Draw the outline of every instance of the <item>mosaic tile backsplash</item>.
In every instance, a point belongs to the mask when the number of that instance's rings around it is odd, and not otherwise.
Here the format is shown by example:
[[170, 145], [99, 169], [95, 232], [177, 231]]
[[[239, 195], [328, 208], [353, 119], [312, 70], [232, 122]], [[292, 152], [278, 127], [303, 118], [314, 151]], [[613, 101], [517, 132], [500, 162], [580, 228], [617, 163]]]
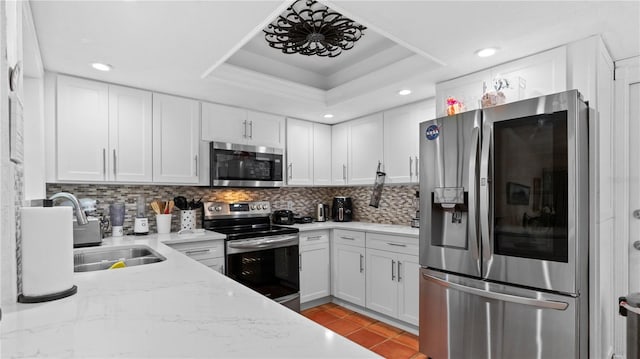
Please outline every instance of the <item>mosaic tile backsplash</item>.
[[[419, 189], [419, 185], [389, 185], [384, 187], [378, 208], [370, 207], [369, 203], [373, 186], [351, 187], [287, 187], [270, 189], [234, 188], [215, 188], [187, 186], [139, 185], [59, 184], [47, 184], [47, 196], [63, 191], [71, 193], [80, 198], [90, 198], [98, 200], [98, 212], [109, 217], [109, 204], [119, 202], [125, 203], [125, 212], [124, 232], [129, 235], [133, 230], [133, 222], [136, 212], [137, 195], [144, 194], [147, 204], [147, 213], [151, 233], [157, 232], [154, 214], [149, 205], [154, 200], [170, 200], [177, 196], [185, 196], [188, 200], [217, 201], [226, 202], [251, 201], [270, 201], [273, 209], [292, 209], [296, 214], [315, 217], [316, 204], [323, 203], [331, 205], [334, 196], [351, 196], [354, 208], [354, 221], [408, 225], [415, 212], [413, 201], [415, 192]], [[178, 231], [180, 227], [180, 211], [175, 208], [172, 219], [172, 231]], [[197, 228], [202, 226], [200, 210], [197, 216]]]

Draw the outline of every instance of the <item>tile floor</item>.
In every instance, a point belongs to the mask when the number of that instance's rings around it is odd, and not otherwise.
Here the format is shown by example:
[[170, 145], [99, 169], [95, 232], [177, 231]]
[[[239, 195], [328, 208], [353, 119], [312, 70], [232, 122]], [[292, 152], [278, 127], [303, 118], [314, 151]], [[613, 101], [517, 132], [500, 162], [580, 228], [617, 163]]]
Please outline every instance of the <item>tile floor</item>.
[[426, 356], [418, 352], [418, 339], [415, 335], [384, 323], [357, 313], [333, 303], [328, 303], [302, 311], [302, 314], [308, 318], [345, 337], [367, 348], [388, 359], [424, 359]]

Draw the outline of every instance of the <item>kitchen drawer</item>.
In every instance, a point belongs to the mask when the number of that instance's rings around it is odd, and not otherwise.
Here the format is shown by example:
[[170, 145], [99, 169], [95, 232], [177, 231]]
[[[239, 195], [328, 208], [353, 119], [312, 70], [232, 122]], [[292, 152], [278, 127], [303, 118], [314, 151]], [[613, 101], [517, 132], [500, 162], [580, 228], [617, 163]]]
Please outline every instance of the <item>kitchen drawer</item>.
[[315, 231], [300, 233], [299, 238], [301, 247], [305, 247], [309, 245], [320, 244], [327, 244], [329, 240], [329, 230], [324, 230], [322, 231]]
[[335, 229], [333, 235], [333, 240], [335, 244], [340, 244], [356, 246], [361, 247], [365, 247], [365, 232], [353, 231], [349, 230]]
[[199, 260], [198, 262], [220, 273], [224, 274], [224, 258], [220, 257], [219, 258], [207, 259]]
[[412, 255], [418, 255], [419, 251], [418, 238], [393, 235], [389, 235], [373, 233], [366, 233], [366, 247], [369, 248]]
[[172, 244], [169, 246], [176, 249], [192, 258], [196, 259], [196, 260], [212, 258], [223, 257], [224, 255], [224, 240], [212, 240], [210, 241], [204, 241], [184, 243]]

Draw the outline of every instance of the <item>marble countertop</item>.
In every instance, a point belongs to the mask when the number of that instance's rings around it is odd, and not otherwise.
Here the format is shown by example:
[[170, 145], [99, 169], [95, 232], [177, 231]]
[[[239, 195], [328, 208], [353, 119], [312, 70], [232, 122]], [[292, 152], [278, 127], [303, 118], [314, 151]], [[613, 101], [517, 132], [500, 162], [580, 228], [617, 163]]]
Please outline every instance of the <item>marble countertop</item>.
[[406, 236], [418, 238], [419, 234], [419, 229], [404, 225], [381, 224], [365, 222], [338, 222], [329, 221], [325, 222], [316, 222], [305, 224], [297, 224], [289, 226], [297, 228], [302, 232], [307, 231], [329, 229], [342, 229], [362, 231], [385, 234]]
[[78, 288], [77, 294], [60, 300], [37, 304], [14, 304], [3, 307], [3, 317], [0, 323], [0, 354], [1, 358], [28, 357], [84, 358], [99, 357], [139, 358], [144, 357], [183, 358], [208, 357], [258, 357], [297, 358], [301, 357], [370, 358], [379, 356], [372, 352], [175, 251], [161, 242], [187, 239], [173, 234], [167, 236], [122, 237], [105, 240], [104, 246], [135, 244], [148, 245], [167, 258], [162, 262], [126, 268], [74, 274], [74, 283]]

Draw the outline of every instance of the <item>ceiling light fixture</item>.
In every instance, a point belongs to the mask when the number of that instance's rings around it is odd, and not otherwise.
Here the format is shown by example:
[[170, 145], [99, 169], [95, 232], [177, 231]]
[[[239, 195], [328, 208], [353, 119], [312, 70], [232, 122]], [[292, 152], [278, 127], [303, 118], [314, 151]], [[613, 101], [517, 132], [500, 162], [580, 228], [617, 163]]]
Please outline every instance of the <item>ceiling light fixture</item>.
[[405, 96], [411, 94], [411, 90], [407, 89], [403, 89], [403, 90], [398, 91], [398, 95]]
[[495, 48], [486, 48], [476, 51], [476, 55], [480, 57], [488, 57], [494, 55], [497, 51], [497, 49]]
[[100, 63], [92, 63], [91, 66], [95, 69], [101, 71], [109, 71], [113, 68], [111, 65]]
[[297, 0], [282, 14], [264, 30], [266, 40], [270, 47], [281, 50], [284, 54], [291, 54], [298, 53], [309, 56], [315, 55], [323, 57], [337, 57], [342, 51], [352, 49], [355, 42], [361, 38], [366, 27], [355, 22], [330, 9], [314, 0]]
[[331, 114], [327, 113], [329, 114], [325, 114], [323, 117], [327, 119], [333, 118], [334, 116], [335, 115]]

